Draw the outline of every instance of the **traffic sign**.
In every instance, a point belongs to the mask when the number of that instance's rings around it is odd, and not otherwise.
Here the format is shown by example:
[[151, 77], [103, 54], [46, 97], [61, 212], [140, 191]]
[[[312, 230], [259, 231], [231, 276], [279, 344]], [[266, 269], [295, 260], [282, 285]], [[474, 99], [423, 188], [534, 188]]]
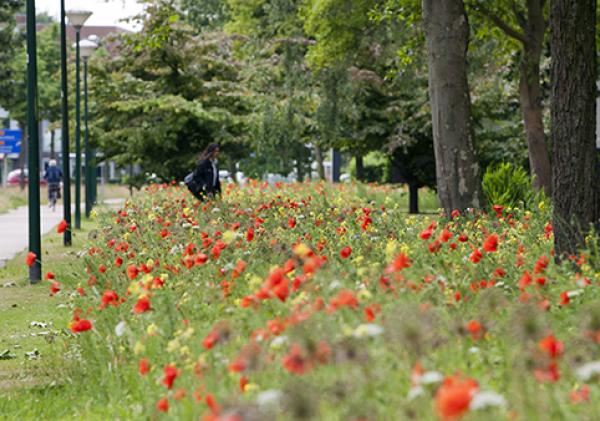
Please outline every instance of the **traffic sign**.
[[22, 130], [4, 130], [0, 129], [0, 153], [7, 154], [19, 154], [21, 150], [22, 138]]

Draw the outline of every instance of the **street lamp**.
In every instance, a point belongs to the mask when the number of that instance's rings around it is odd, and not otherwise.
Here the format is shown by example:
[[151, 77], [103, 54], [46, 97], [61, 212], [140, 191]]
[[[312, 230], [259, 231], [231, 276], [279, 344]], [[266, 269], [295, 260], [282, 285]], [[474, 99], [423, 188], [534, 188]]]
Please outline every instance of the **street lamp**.
[[29, 228], [29, 251], [36, 255], [35, 261], [30, 265], [29, 278], [31, 283], [38, 283], [41, 279], [41, 262], [40, 201], [39, 142], [37, 98], [37, 61], [36, 28], [35, 0], [27, 0], [26, 6], [27, 46], [27, 94], [28, 154], [28, 206]]
[[99, 45], [88, 39], [79, 42], [80, 53], [84, 63], [84, 139], [85, 161], [85, 210], [86, 218], [89, 218], [93, 204], [93, 191], [92, 178], [93, 176], [91, 150], [89, 143], [88, 116], [88, 87], [87, 83], [88, 67], [88, 60]]
[[67, 50], [66, 35], [66, 23], [65, 0], [61, 0], [61, 18], [60, 25], [61, 31], [60, 35], [61, 51], [61, 94], [62, 116], [62, 149], [63, 185], [63, 216], [68, 228], [64, 231], [63, 238], [64, 247], [72, 245], [71, 224], [71, 181], [70, 158], [69, 121], [68, 96]]
[[86, 21], [91, 16], [92, 12], [79, 10], [75, 10], [66, 12], [69, 22], [69, 24], [73, 26], [76, 32], [76, 40], [75, 44], [76, 52], [76, 115], [75, 142], [76, 153], [75, 174], [75, 228], [80, 230], [81, 226], [81, 144], [80, 136], [81, 138], [80, 91], [80, 35], [81, 29]]

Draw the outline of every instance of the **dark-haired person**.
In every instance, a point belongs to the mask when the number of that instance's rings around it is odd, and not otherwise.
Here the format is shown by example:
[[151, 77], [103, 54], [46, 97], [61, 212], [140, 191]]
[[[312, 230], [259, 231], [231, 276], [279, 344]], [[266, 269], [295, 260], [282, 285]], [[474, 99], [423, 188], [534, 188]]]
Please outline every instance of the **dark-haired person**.
[[219, 178], [219, 173], [217, 159], [219, 152], [219, 146], [215, 143], [210, 143], [207, 147], [200, 155], [197, 166], [193, 173], [193, 185], [197, 187], [192, 189], [188, 183], [188, 187], [193, 195], [198, 199], [202, 201], [207, 197], [213, 197], [217, 194], [221, 194], [221, 186]]

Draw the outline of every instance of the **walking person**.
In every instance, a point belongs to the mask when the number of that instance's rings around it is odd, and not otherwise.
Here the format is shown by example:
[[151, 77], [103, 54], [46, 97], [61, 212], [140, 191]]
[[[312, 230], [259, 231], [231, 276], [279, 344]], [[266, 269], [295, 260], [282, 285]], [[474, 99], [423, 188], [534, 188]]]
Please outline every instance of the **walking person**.
[[190, 191], [198, 200], [203, 201], [208, 197], [212, 198], [221, 193], [221, 186], [219, 178], [219, 174], [217, 158], [219, 154], [219, 146], [215, 143], [210, 143], [200, 156], [196, 168], [192, 173], [187, 176], [185, 181]]
[[57, 200], [61, 198], [61, 184], [63, 176], [62, 172], [57, 166], [57, 161], [53, 159], [49, 161], [49, 166], [46, 171], [43, 178], [45, 180], [48, 182], [48, 200], [49, 204], [48, 206], [54, 209], [56, 205]]

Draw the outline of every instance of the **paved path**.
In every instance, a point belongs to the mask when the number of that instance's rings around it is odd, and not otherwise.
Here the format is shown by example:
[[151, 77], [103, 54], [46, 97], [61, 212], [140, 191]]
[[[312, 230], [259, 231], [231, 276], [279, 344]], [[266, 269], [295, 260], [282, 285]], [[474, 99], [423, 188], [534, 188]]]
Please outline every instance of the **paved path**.
[[[28, 247], [29, 242], [28, 238], [28, 206], [23, 206], [4, 214], [0, 214], [0, 267], [4, 266], [4, 262], [11, 259], [17, 254]], [[55, 212], [46, 206], [40, 206], [41, 224], [41, 234], [43, 235], [51, 231], [63, 218], [63, 206], [57, 204]], [[123, 202], [123, 199], [108, 199], [103, 202], [109, 206], [116, 206]]]

